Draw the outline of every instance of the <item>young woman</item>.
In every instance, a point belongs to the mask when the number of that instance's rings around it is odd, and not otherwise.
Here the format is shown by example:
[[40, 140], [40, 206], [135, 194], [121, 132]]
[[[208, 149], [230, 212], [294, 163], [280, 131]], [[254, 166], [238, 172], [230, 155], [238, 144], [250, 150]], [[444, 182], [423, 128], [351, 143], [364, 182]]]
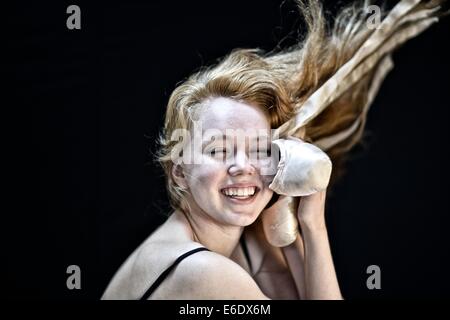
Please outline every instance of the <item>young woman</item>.
[[[272, 158], [270, 144], [258, 143], [255, 149], [250, 141], [265, 141], [274, 129], [282, 127], [281, 133], [287, 139], [286, 133], [322, 148], [333, 162], [331, 185], [342, 172], [344, 155], [360, 140], [364, 129], [367, 109], [384, 77], [391, 67], [390, 53], [405, 41], [424, 30], [435, 21], [440, 13], [436, 1], [431, 3], [414, 0], [402, 0], [389, 12], [379, 11], [383, 22], [378, 26], [368, 23], [368, 2], [354, 4], [343, 9], [336, 18], [332, 29], [327, 31], [322, 8], [318, 0], [297, 3], [308, 25], [307, 35], [298, 45], [278, 52], [265, 54], [255, 49], [234, 50], [216, 65], [195, 73], [172, 93], [168, 103], [158, 159], [166, 173], [168, 193], [173, 209], [167, 221], [146, 239], [125, 262], [114, 277], [103, 295], [102, 299], [342, 299], [329, 245], [325, 220], [326, 189], [291, 202], [284, 210], [291, 210], [296, 220], [295, 227], [300, 231], [292, 243], [285, 246], [274, 246], [267, 240], [261, 217], [263, 212], [275, 202], [289, 199], [284, 196], [278, 197], [269, 186], [274, 178], [264, 170]], [[302, 124], [292, 133], [292, 128], [282, 126], [295, 117]], [[193, 139], [183, 139], [181, 150], [179, 140], [173, 137], [181, 130]], [[217, 133], [213, 139], [203, 133], [209, 130]], [[199, 138], [195, 133], [196, 126], [201, 128]]]

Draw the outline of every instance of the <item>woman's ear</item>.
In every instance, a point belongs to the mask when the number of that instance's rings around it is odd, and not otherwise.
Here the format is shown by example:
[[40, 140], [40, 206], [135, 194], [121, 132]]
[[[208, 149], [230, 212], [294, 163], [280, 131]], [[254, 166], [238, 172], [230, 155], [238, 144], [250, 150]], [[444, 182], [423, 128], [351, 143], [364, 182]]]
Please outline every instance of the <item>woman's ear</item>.
[[175, 183], [179, 186], [183, 188], [187, 189], [187, 183], [186, 178], [184, 172], [184, 170], [182, 166], [178, 164], [174, 164], [172, 167], [171, 174], [172, 172], [172, 177]]

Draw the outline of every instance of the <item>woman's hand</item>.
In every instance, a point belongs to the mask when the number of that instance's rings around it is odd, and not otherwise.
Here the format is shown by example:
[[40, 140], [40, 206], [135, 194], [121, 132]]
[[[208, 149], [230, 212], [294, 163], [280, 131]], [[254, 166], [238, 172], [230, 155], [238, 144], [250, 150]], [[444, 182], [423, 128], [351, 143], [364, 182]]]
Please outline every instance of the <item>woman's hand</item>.
[[300, 225], [302, 229], [306, 228], [315, 230], [316, 229], [321, 229], [325, 228], [325, 209], [326, 189], [308, 196], [301, 197], [298, 208], [297, 213], [297, 217], [299, 221]]

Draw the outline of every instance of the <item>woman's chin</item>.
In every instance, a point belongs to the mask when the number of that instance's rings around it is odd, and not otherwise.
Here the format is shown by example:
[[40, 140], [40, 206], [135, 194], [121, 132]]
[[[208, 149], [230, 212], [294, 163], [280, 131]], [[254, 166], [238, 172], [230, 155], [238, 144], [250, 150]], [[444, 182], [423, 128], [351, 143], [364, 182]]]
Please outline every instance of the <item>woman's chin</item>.
[[259, 215], [259, 213], [255, 211], [249, 212], [237, 212], [233, 210], [227, 210], [226, 214], [227, 218], [229, 224], [237, 226], [244, 227], [248, 226], [252, 224], [255, 222]]

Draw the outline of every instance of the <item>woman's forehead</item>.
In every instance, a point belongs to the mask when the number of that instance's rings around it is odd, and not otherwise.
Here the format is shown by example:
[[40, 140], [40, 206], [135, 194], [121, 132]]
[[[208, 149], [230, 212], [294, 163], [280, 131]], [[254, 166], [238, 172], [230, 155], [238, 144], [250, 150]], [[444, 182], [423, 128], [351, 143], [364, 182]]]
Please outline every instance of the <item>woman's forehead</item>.
[[270, 129], [270, 124], [268, 118], [260, 108], [247, 103], [223, 97], [219, 97], [209, 100], [203, 109], [199, 119], [202, 123], [203, 129], [216, 129], [224, 131], [227, 129], [247, 129], [251, 128], [256, 129]]

